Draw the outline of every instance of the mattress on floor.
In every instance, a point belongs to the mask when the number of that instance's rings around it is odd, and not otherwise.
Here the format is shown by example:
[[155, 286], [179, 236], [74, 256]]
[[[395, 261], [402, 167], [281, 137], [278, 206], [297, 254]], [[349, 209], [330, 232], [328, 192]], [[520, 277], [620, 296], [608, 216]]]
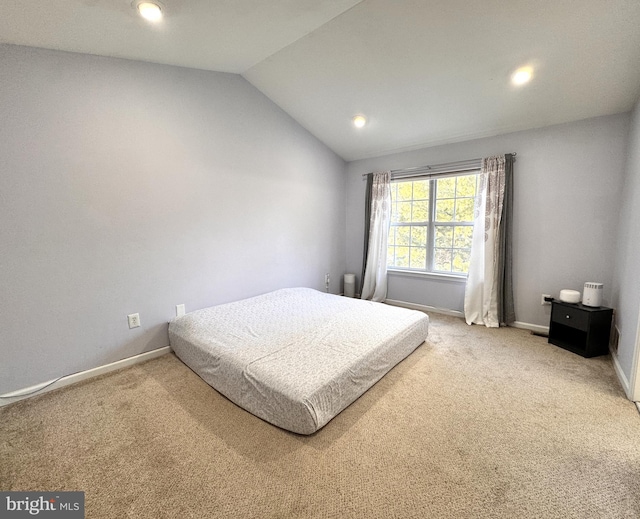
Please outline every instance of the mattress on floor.
[[301, 434], [310, 434], [321, 428], [424, 342], [428, 332], [428, 316], [422, 312], [333, 295], [306, 288], [293, 288], [280, 290], [244, 300], [195, 311], [173, 320], [169, 324], [170, 344], [177, 356], [206, 382], [233, 402], [256, 416], [279, 427]]

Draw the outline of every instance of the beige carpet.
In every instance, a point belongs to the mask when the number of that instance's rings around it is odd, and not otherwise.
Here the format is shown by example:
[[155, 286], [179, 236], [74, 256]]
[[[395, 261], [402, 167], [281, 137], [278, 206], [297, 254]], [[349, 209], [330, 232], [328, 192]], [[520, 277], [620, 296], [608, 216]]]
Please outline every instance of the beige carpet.
[[127, 369], [0, 409], [0, 489], [5, 490], [85, 490], [87, 518], [536, 518], [640, 518], [640, 417], [634, 404], [625, 399], [608, 357], [585, 359], [548, 344], [544, 339], [516, 329], [491, 330], [467, 326], [458, 319], [433, 315], [429, 341], [323, 429], [309, 438], [279, 430], [243, 411], [211, 389], [171, 354]]

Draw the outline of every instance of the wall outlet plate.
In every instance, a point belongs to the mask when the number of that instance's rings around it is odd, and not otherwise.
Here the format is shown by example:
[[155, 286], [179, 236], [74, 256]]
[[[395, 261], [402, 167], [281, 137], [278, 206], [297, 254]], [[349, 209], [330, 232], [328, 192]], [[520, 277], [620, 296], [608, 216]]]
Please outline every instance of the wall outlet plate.
[[140, 327], [140, 317], [138, 313], [134, 313], [136, 314], [130, 314], [127, 316], [128, 320], [129, 327], [130, 329], [138, 327]]
[[551, 305], [551, 302], [546, 300], [547, 299], [551, 299], [552, 297], [551, 295], [547, 294], [542, 294], [541, 297], [541, 305]]
[[185, 315], [186, 311], [185, 308], [185, 304], [178, 304], [180, 305], [176, 305], [176, 317], [180, 317]]

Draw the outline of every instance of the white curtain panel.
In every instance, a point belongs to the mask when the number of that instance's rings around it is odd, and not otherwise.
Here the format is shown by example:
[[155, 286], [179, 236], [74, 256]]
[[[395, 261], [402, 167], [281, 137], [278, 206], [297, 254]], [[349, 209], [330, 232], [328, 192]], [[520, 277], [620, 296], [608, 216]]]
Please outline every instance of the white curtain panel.
[[498, 307], [499, 277], [498, 273], [499, 263], [500, 228], [505, 188], [505, 156], [483, 158], [479, 182], [478, 194], [476, 198], [470, 266], [465, 289], [464, 312], [467, 324], [482, 324], [488, 327], [499, 327]]
[[391, 201], [390, 172], [374, 173], [373, 178], [371, 198], [371, 208], [368, 252], [363, 284], [361, 298], [378, 302], [385, 301], [387, 293], [387, 247], [391, 213]]

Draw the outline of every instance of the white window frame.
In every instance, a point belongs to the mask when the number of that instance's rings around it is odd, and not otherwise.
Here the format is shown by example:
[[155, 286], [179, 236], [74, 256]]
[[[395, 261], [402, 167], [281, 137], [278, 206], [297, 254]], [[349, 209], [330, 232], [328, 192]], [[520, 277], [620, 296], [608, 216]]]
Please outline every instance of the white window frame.
[[[420, 175], [396, 178], [392, 178], [391, 182], [396, 183], [429, 180], [428, 222], [414, 224], [405, 222], [391, 223], [391, 227], [410, 226], [427, 227], [426, 258], [426, 269], [406, 267], [388, 266], [389, 273], [435, 277], [452, 280], [465, 280], [469, 273], [434, 270], [434, 264], [436, 248], [435, 244], [436, 226], [468, 226], [473, 227], [473, 222], [436, 222], [437, 179], [451, 177], [458, 177], [474, 175], [478, 178], [481, 169], [458, 171], [434, 175]], [[478, 180], [476, 180], [476, 197], [478, 186]], [[458, 198], [454, 196], [454, 206]]]

